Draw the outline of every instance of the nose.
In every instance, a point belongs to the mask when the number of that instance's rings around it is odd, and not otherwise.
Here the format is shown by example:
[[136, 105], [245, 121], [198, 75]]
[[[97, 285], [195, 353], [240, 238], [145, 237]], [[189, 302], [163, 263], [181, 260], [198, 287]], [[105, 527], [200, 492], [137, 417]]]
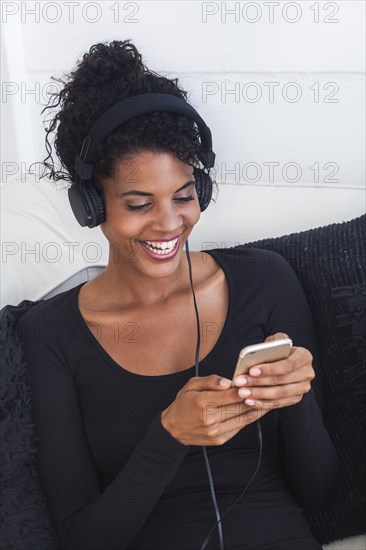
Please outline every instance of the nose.
[[175, 206], [171, 204], [162, 204], [156, 212], [156, 216], [154, 225], [154, 229], [159, 232], [163, 235], [176, 235], [180, 234], [183, 224], [183, 222], [181, 214], [177, 212], [177, 210]]

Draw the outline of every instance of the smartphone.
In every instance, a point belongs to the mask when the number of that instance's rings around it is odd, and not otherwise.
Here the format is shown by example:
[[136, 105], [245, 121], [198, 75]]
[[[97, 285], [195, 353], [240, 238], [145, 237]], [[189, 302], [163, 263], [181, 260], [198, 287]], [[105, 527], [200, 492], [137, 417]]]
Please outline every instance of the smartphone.
[[292, 340], [288, 338], [277, 339], [272, 342], [265, 342], [247, 346], [240, 351], [234, 374], [232, 381], [232, 387], [236, 387], [234, 383], [235, 377], [241, 374], [248, 374], [250, 368], [258, 364], [272, 362], [287, 358], [290, 352], [290, 350], [293, 344]]

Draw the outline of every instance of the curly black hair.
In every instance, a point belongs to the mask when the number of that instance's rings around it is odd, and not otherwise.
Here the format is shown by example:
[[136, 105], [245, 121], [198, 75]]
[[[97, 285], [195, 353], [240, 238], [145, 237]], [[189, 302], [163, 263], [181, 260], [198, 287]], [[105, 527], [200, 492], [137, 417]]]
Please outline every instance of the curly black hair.
[[[56, 181], [61, 180], [74, 183], [77, 177], [74, 168], [75, 156], [80, 153], [83, 142], [91, 127], [100, 116], [116, 103], [131, 96], [152, 92], [172, 94], [187, 101], [187, 93], [178, 84], [178, 79], [170, 80], [150, 70], [143, 64], [141, 55], [131, 40], [94, 44], [77, 64], [76, 69], [68, 75], [64, 75], [67, 80], [52, 78], [64, 86], [59, 93], [50, 94], [50, 98], [42, 113], [48, 109], [59, 109], [56, 115], [49, 121], [45, 139], [48, 156], [44, 159], [43, 164], [45, 169], [42, 176]], [[183, 115], [172, 112], [151, 112], [131, 119], [120, 126], [99, 144], [92, 162], [95, 183], [100, 187], [99, 178], [113, 176], [116, 161], [139, 152], [147, 151], [158, 152], [173, 152], [180, 161], [205, 169], [207, 150], [201, 142], [196, 123]], [[55, 166], [50, 136], [55, 132], [54, 149], [62, 165], [58, 170]]]

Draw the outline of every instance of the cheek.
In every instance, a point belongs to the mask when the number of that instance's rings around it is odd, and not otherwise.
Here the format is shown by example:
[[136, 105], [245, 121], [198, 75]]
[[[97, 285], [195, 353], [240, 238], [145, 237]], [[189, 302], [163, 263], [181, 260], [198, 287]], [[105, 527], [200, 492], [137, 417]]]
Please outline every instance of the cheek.
[[106, 221], [100, 226], [103, 233], [109, 241], [113, 241], [118, 240], [122, 236], [127, 239], [134, 234], [137, 226], [137, 220], [127, 212], [123, 212], [121, 207], [113, 204], [107, 206], [106, 211]]
[[195, 225], [199, 220], [201, 216], [201, 212], [198, 200], [197, 200], [194, 205], [194, 208], [190, 214], [190, 220], [191, 225]]
[[112, 220], [111, 217], [108, 217], [102, 229], [105, 236], [110, 240], [114, 240], [135, 238], [141, 231], [142, 224], [138, 220], [138, 219], [128, 215], [121, 214]]
[[[110, 242], [118, 239], [118, 237], [129, 238], [134, 238], [143, 231], [144, 226], [149, 224], [150, 222], [147, 217], [142, 218], [138, 213], [134, 214], [124, 211], [114, 205], [108, 206], [106, 221], [100, 226], [103, 233]], [[190, 208], [186, 208], [180, 212], [185, 226], [195, 226], [201, 217], [201, 212], [198, 200], [191, 203], [193, 203]]]

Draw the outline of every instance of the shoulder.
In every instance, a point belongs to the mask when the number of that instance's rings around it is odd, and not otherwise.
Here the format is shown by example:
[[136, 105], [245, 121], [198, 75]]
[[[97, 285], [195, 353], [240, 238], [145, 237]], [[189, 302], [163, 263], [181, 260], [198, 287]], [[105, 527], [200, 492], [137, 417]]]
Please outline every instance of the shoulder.
[[33, 306], [28, 308], [22, 316], [18, 319], [17, 326], [18, 335], [24, 330], [31, 330], [34, 326], [42, 324], [47, 324], [69, 318], [72, 310], [72, 297], [77, 287], [76, 286], [57, 295], [47, 299], [36, 302]]
[[209, 279], [216, 276], [221, 270], [221, 265], [215, 261], [215, 260], [212, 256], [201, 251], [190, 252], [191, 264], [192, 264], [193, 274], [195, 285], [205, 284]]
[[242, 269], [247, 270], [251, 268], [255, 271], [258, 270], [263, 274], [268, 274], [273, 273], [273, 270], [280, 273], [284, 272], [292, 271], [292, 267], [284, 257], [278, 253], [268, 249], [257, 248], [244, 245], [240, 245], [230, 248], [220, 248], [209, 250], [204, 255], [211, 255], [221, 263], [225, 263], [228, 267], [232, 267], [234, 269]]
[[49, 364], [56, 362], [62, 369], [66, 368], [68, 354], [72, 355], [74, 351], [74, 344], [80, 341], [83, 336], [77, 328], [77, 321], [74, 316], [72, 305], [72, 295], [77, 286], [55, 296], [39, 302], [25, 312], [18, 321], [16, 327], [17, 342], [21, 351], [25, 358], [29, 369], [39, 372]]
[[[240, 245], [234, 248], [218, 249], [209, 251], [230, 276], [234, 284], [241, 288], [251, 289], [256, 292], [260, 291], [267, 301], [268, 296], [271, 301], [281, 299], [285, 293], [302, 294], [302, 287], [295, 271], [286, 258], [273, 250], [251, 247], [244, 245]], [[253, 290], [256, 286], [257, 290]]]

